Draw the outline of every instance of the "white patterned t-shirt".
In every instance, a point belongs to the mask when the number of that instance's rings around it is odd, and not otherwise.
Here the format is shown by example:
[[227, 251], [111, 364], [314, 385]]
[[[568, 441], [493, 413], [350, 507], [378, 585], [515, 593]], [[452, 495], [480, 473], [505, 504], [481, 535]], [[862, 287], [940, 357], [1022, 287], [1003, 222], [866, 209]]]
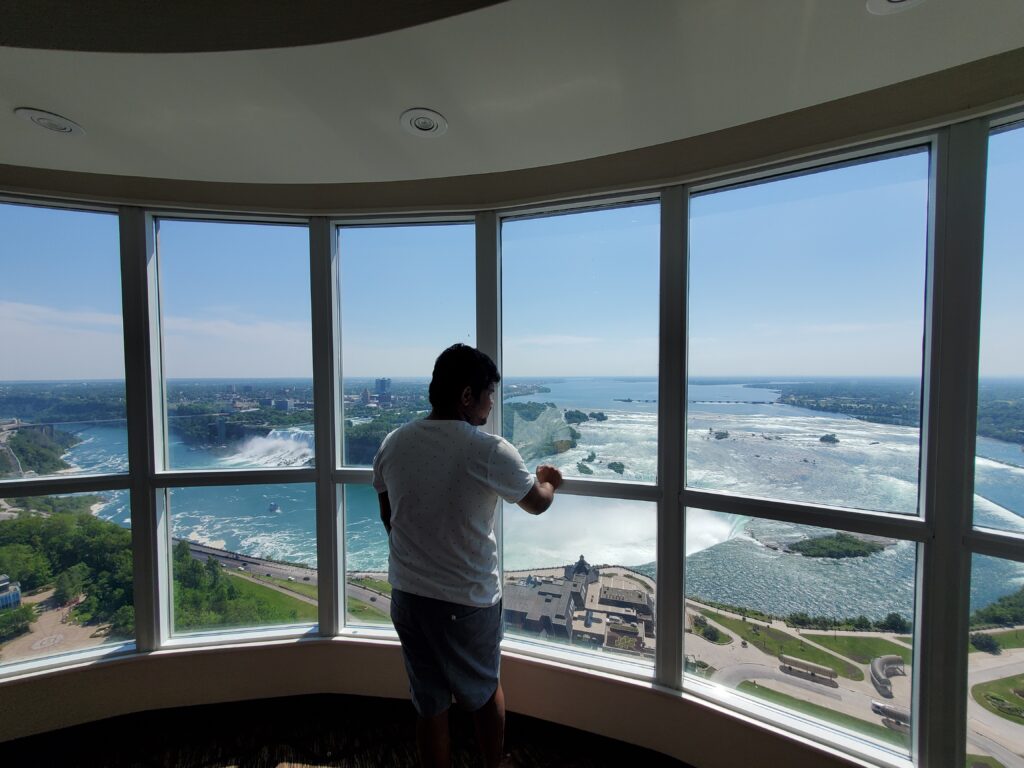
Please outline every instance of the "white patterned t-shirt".
[[391, 510], [389, 580], [392, 586], [405, 592], [465, 605], [486, 607], [495, 604], [502, 597], [494, 525], [498, 496], [513, 504], [523, 499], [535, 483], [517, 450], [506, 439], [482, 431], [464, 421], [423, 419], [406, 424], [388, 434], [373, 462], [373, 484], [378, 493], [388, 492]]

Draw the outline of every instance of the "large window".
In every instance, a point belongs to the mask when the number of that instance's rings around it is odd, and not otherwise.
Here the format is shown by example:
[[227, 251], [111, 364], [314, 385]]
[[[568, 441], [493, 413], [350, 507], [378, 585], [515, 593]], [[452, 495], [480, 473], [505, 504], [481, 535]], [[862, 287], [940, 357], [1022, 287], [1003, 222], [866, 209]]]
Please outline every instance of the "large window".
[[556, 465], [566, 476], [655, 482], [657, 462], [659, 207], [653, 203], [544, 217], [505, 221], [502, 226], [502, 357], [503, 435], [517, 447], [530, 467], [543, 463]]
[[690, 200], [689, 348], [687, 485], [759, 497], [916, 514], [928, 201], [928, 152], [917, 151], [699, 195]]
[[987, 765], [983, 760], [994, 760], [1008, 767], [1019, 765], [1024, 748], [1024, 631], [1024, 595], [1021, 590], [1024, 568], [1022, 563], [978, 555], [974, 557], [972, 569], [967, 672], [968, 697], [967, 708], [967, 743], [968, 763]]
[[[474, 229], [471, 223], [436, 222], [384, 226], [350, 225], [337, 227], [340, 370], [341, 374], [341, 463], [347, 467], [369, 467], [384, 437], [393, 429], [429, 414], [428, 387], [434, 361], [441, 351], [455, 343], [476, 344], [476, 297]], [[388, 536], [380, 520], [377, 494], [370, 485], [347, 484], [338, 491], [343, 500], [346, 577], [345, 613], [348, 624], [390, 624], [390, 586], [388, 582]]]
[[36, 661], [46, 657], [130, 641], [135, 635], [130, 513], [126, 491], [72, 495], [0, 498], [0, 666], [21, 661]]
[[307, 470], [315, 464], [309, 235], [305, 225], [162, 218], [155, 220], [158, 291], [150, 297], [160, 329], [160, 355], [154, 368], [165, 427], [162, 443], [154, 446], [157, 466], [169, 470], [188, 470], [198, 484], [157, 489], [157, 513], [165, 543], [167, 634], [315, 624], [319, 616], [315, 489], [311, 484], [255, 482], [231, 486], [224, 473], [259, 473], [278, 469]]
[[538, 518], [505, 503], [503, 514], [504, 618], [507, 636], [582, 653], [600, 653], [606, 658], [652, 666], [656, 653], [657, 505], [636, 499], [628, 481], [655, 483], [658, 463], [658, 367], [659, 205], [643, 203], [544, 216], [505, 219], [501, 226], [502, 362], [502, 433], [516, 446], [531, 469], [542, 463], [557, 466], [566, 478], [584, 478], [613, 485], [608, 498], [562, 495], [548, 512]]
[[620, 660], [653, 664], [656, 647], [656, 508], [649, 502], [562, 496], [548, 512], [536, 518], [512, 505], [504, 504], [504, 558], [503, 615], [507, 635], [522, 639], [553, 643], [578, 650], [602, 652]]
[[[712, 683], [899, 753], [910, 754], [917, 544], [888, 533], [883, 520], [854, 532], [843, 530], [834, 508], [884, 512], [918, 515], [925, 291], [928, 259], [929, 151], [915, 149], [714, 190], [690, 198], [689, 231], [686, 487], [770, 501], [774, 519], [693, 508], [686, 511], [685, 671]], [[803, 515], [795, 518], [779, 502], [801, 502]]]
[[991, 133], [988, 146], [978, 390], [973, 495], [973, 525], [984, 532], [1013, 559], [975, 554], [972, 559], [968, 633], [967, 680], [967, 765], [1021, 766], [1024, 752], [1024, 630], [1024, 547], [1019, 536], [1024, 530], [1024, 370], [1020, 330], [1024, 317], [1018, 296], [1024, 284], [1020, 245], [1024, 232], [1020, 217], [1019, 188], [1024, 176], [1024, 130], [1016, 123]]
[[829, 529], [692, 509], [687, 512], [686, 568], [685, 671], [761, 700], [905, 752], [910, 748], [914, 596], [916, 547], [913, 543], [853, 535]]
[[166, 519], [171, 576], [171, 600], [172, 632], [182, 633], [214, 629], [316, 623], [318, 612], [314, 490], [306, 484], [168, 488], [158, 495], [158, 508]]
[[163, 219], [157, 222], [164, 388], [168, 432], [164, 458], [168, 469], [211, 469], [309, 466], [313, 463], [312, 341], [311, 337], [308, 234], [305, 227], [259, 224]]
[[14, 480], [40, 477], [128, 472], [122, 327], [118, 218], [112, 214], [6, 204], [0, 204], [0, 443], [0, 479]]
[[1024, 346], [1021, 335], [1024, 314], [1019, 295], [1024, 288], [1024, 261], [1021, 257], [1021, 244], [1024, 240], [1024, 220], [1021, 216], [1019, 188], [1024, 178], [1024, 129], [1016, 127], [995, 133], [990, 139], [987, 181], [984, 259], [976, 448], [974, 525], [1007, 531], [1024, 532], [1024, 371]]
[[472, 225], [446, 223], [430, 225], [378, 226], [347, 226], [338, 228], [339, 286], [341, 316], [344, 464], [348, 466], [369, 466], [384, 436], [395, 427], [426, 414], [430, 408], [426, 393], [434, 361], [442, 350], [455, 343], [475, 344], [475, 280], [474, 233]]
[[[784, 167], [625, 196], [479, 214], [339, 220], [161, 215], [126, 208], [121, 215], [0, 202], [0, 675], [62, 662], [66, 654], [201, 644], [219, 638], [346, 634], [391, 637], [388, 546], [368, 468], [387, 432], [429, 413], [428, 382], [436, 355], [457, 341], [495, 352], [503, 376], [492, 430], [512, 441], [529, 465], [554, 464], [568, 478], [553, 507], [538, 518], [503, 502], [498, 530], [506, 639], [511, 649], [677, 687], [886, 764], [965, 751], [981, 765], [1019, 766], [1024, 752], [1020, 620], [1024, 523], [1024, 370], [1020, 365], [1021, 228], [1017, 190], [1024, 175], [1024, 129], [979, 120], [876, 148], [855, 149]], [[981, 327], [976, 429], [972, 424], [975, 329]]]

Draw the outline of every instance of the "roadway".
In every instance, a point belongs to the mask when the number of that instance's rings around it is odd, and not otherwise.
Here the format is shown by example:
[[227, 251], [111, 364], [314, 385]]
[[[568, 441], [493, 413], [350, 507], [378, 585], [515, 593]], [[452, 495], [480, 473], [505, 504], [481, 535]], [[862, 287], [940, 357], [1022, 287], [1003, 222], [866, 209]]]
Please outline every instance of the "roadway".
[[[318, 585], [318, 570], [309, 567], [278, 562], [236, 553], [194, 542], [188, 542], [194, 558], [204, 561], [211, 558], [220, 563], [226, 569], [234, 571], [239, 575], [247, 574], [256, 577], [253, 580], [311, 604], [317, 604], [316, 600], [286, 587], [264, 581], [258, 577], [267, 577], [285, 581], [308, 584], [314, 586]], [[372, 606], [389, 616], [391, 600], [386, 593], [349, 583], [346, 586], [347, 596]], [[383, 574], [353, 574], [354, 576], [363, 575], [381, 578]]]

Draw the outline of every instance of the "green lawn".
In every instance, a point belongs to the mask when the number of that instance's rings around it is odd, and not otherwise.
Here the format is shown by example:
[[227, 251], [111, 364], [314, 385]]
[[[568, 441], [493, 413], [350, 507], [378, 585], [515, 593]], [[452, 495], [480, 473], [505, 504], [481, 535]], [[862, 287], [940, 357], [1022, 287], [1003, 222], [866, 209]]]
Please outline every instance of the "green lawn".
[[380, 610], [366, 603], [350, 598], [347, 601], [347, 612], [350, 618], [356, 619], [362, 621], [377, 623], [390, 623], [390, 617]]
[[967, 768], [1005, 768], [1003, 764], [991, 757], [968, 754], [966, 757], [966, 764]]
[[349, 583], [369, 589], [377, 591], [390, 596], [392, 589], [390, 583], [385, 580], [377, 579], [369, 577], [348, 578], [347, 580]]
[[254, 582], [244, 577], [233, 574], [228, 574], [234, 581], [234, 585], [242, 595], [251, 595], [259, 600], [272, 606], [274, 610], [289, 612], [293, 610], [296, 612], [296, 620], [300, 622], [316, 622], [318, 618], [317, 606], [310, 604]]
[[905, 635], [899, 635], [895, 638], [908, 644], [913, 644], [913, 637]]
[[[976, 685], [971, 689], [971, 693], [976, 702], [986, 709], [1013, 723], [1024, 725], [1024, 698], [1016, 692], [1024, 693], [1024, 675], [1018, 675]], [[1004, 702], [1001, 710], [998, 701], [994, 701], [989, 697], [996, 697]]]
[[274, 577], [269, 577], [250, 571], [250, 575], [261, 581], [272, 584], [297, 593], [313, 599], [318, 599], [318, 586], [309, 583], [297, 581], [292, 582], [285, 579]]
[[847, 661], [803, 642], [800, 638], [774, 628], [726, 616], [707, 609], [701, 609], [701, 613], [738, 635], [752, 645], [775, 657], [783, 654], [832, 668], [840, 676], [857, 681], [864, 679], [864, 674], [860, 669]]
[[[1008, 630], [1000, 632], [993, 632], [985, 633], [991, 635], [996, 638], [1000, 646], [1004, 649], [1020, 648], [1024, 647], [1024, 630]], [[969, 644], [969, 653], [975, 653], [980, 652], [973, 645]]]
[[909, 736], [876, 723], [851, 716], [763, 687], [752, 681], [744, 681], [738, 686], [738, 690], [794, 711], [800, 712], [847, 729], [902, 748], [909, 748]]
[[[295, 609], [299, 622], [318, 621], [318, 607], [260, 585], [245, 577], [234, 574], [227, 574], [234, 578], [236, 586], [242, 594], [251, 594], [281, 610], [289, 611]], [[368, 604], [349, 598], [347, 602], [347, 612], [353, 619], [377, 623], [387, 623], [390, 619], [384, 612]], [[317, 586], [305, 583], [293, 582], [272, 577], [256, 576], [259, 580], [277, 585], [296, 592], [309, 595], [315, 599], [317, 594]]]
[[859, 663], [868, 664], [875, 657], [894, 654], [902, 657], [905, 663], [909, 665], [912, 659], [912, 650], [880, 637], [863, 637], [843, 635], [819, 634], [805, 633], [807, 638]]

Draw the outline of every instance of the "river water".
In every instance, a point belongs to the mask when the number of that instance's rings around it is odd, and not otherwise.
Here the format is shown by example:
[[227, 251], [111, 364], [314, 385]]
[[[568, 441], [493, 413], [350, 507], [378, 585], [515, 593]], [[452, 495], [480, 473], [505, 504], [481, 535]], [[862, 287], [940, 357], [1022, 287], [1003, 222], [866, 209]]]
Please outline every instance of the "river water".
[[[689, 387], [687, 481], [694, 488], [913, 514], [917, 506], [918, 430], [913, 428], [863, 422], [842, 415], [805, 410], [776, 403], [776, 391], [733, 384], [708, 384]], [[781, 614], [797, 610], [819, 615], [880, 617], [892, 611], [913, 615], [916, 546], [902, 541], [868, 557], [840, 560], [807, 558], [783, 550], [784, 544], [824, 532], [820, 529], [691, 509], [687, 511], [687, 594]], [[563, 565], [584, 555], [589, 562], [630, 565], [653, 575], [656, 558], [656, 508], [650, 503], [562, 495], [545, 515], [534, 517], [506, 504], [501, 535], [506, 570]], [[316, 565], [314, 490], [311, 484], [172, 489], [169, 500], [173, 535], [256, 556]], [[542, 459], [577, 477], [653, 482], [657, 464], [657, 381], [652, 378], [547, 379], [548, 392], [520, 398], [605, 414], [606, 420], [591, 419], [576, 426], [581, 436], [575, 449]], [[1024, 455], [1017, 446], [981, 437], [977, 448], [975, 516], [979, 524], [1024, 532]], [[250, 440], [226, 457], [174, 441], [169, 447], [175, 468], [299, 466], [313, 455], [310, 430], [288, 429]], [[387, 544], [372, 487], [353, 485], [344, 489], [347, 570], [386, 570]], [[85, 471], [126, 470], [125, 428], [117, 424], [85, 426], [77, 430], [82, 439], [65, 458]], [[975, 609], [1019, 588], [1024, 581], [1022, 565], [988, 558], [976, 559], [971, 601]], [[130, 525], [127, 492], [113, 492], [99, 515], [122, 525]], [[825, 434], [837, 434], [837, 443], [820, 442]]]

